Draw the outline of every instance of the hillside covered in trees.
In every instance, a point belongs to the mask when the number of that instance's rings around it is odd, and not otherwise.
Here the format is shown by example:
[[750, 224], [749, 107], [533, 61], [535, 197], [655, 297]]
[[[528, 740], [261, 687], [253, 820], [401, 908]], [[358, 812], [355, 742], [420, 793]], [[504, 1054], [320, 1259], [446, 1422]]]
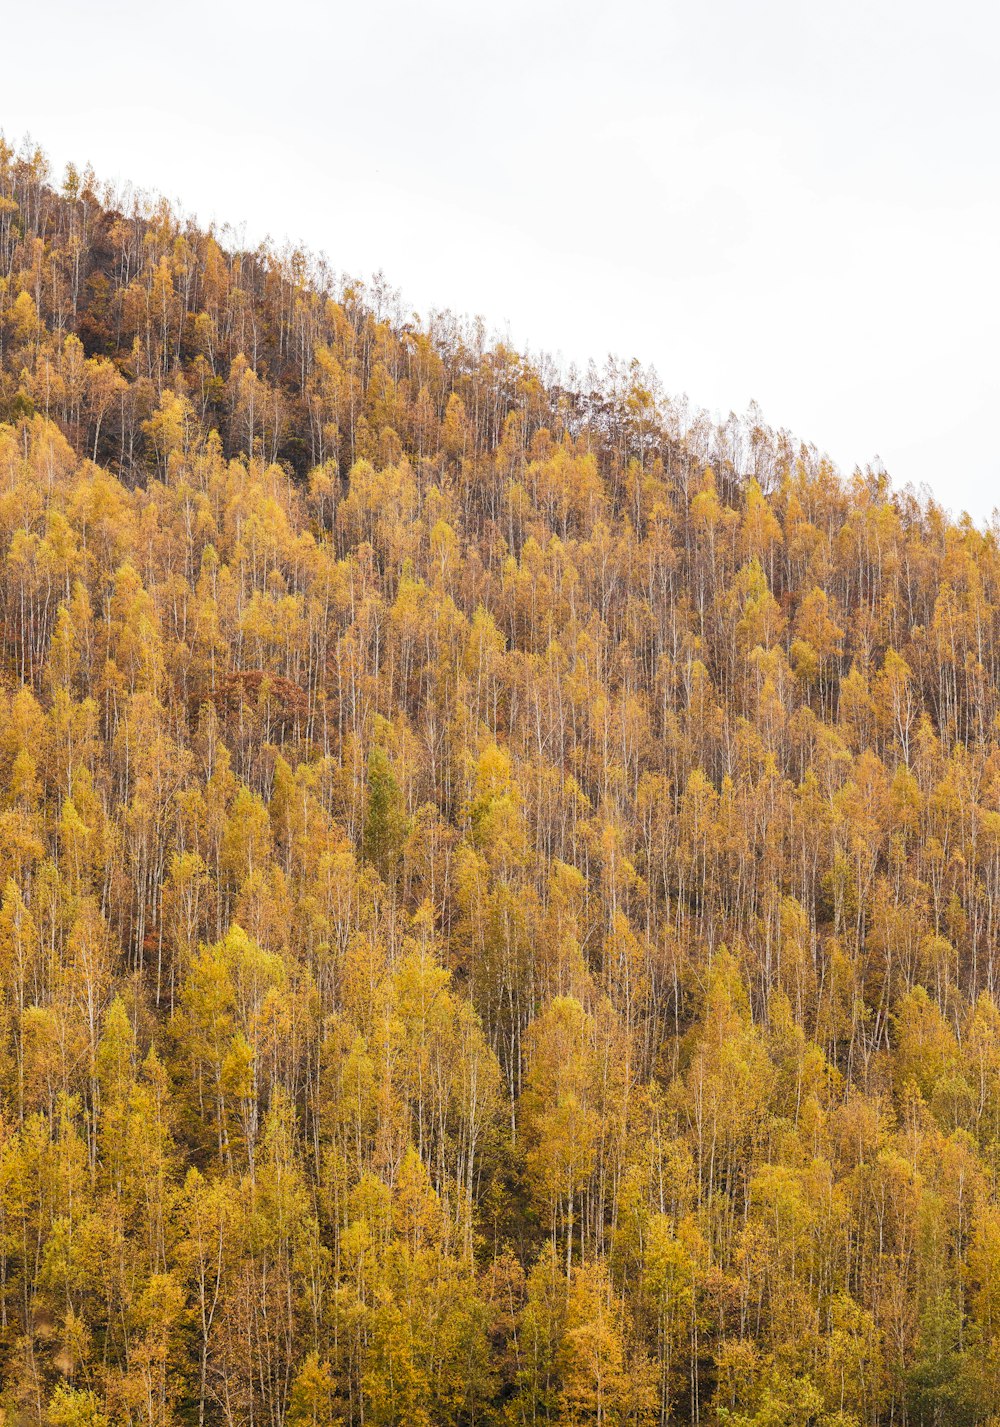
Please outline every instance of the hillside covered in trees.
[[339, 283], [303, 253], [238, 250], [157, 203], [114, 196], [75, 171], [56, 184], [42, 155], [0, 146], [0, 1404], [10, 1427], [440, 1427], [705, 1423], [706, 1427], [985, 1424], [1000, 1408], [1000, 556], [997, 539], [868, 473], [849, 478], [753, 416], [718, 427], [670, 402], [636, 365], [562, 378], [447, 316], [407, 323], [381, 286]]

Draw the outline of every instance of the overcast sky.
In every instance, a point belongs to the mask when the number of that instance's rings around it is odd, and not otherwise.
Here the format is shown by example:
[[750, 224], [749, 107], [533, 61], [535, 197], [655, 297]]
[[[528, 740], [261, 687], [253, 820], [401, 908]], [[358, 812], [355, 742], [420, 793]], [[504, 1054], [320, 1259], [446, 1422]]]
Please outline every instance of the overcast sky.
[[757, 400], [769, 422], [817, 444], [846, 471], [880, 457], [898, 485], [926, 483], [946, 506], [984, 519], [1000, 501], [1000, 276], [1000, 85], [996, 82], [1000, 8], [986, 0], [840, 0], [658, 0], [560, 4], [547, 0], [355, 0], [351, 5], [174, 0], [168, 7], [95, 0], [43, 0], [6, 17], [0, 127], [10, 141], [31, 133], [61, 172], [67, 160], [93, 163], [99, 175], [162, 191], [202, 219], [244, 225], [249, 238], [291, 239], [326, 253], [336, 270], [364, 276], [381, 269], [417, 312], [446, 307], [477, 315], [521, 345], [579, 362], [613, 353], [656, 366], [666, 390], [722, 416]]

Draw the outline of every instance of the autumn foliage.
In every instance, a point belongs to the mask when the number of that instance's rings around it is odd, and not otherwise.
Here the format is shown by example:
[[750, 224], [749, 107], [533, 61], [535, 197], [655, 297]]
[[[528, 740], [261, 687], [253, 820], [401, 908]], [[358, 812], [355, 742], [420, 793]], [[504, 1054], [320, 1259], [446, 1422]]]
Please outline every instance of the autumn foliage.
[[62, 1427], [306, 1427], [474, 1424], [985, 1424], [1000, 1404], [1000, 552], [996, 538], [867, 472], [848, 478], [754, 414], [719, 427], [668, 399], [637, 365], [560, 377], [446, 315], [407, 323], [384, 288], [339, 282], [304, 253], [242, 250], [156, 203], [103, 191], [88, 173], [54, 185], [42, 155], [0, 147], [0, 1399], [8, 1422]]

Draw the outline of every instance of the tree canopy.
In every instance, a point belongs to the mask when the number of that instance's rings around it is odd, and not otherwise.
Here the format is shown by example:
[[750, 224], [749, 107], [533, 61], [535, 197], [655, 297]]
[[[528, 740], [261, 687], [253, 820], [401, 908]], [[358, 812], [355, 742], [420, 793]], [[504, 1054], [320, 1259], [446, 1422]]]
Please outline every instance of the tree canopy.
[[411, 1427], [701, 1423], [735, 1427], [987, 1424], [1000, 1404], [1000, 551], [996, 537], [867, 471], [847, 476], [753, 412], [719, 425], [668, 398], [636, 363], [561, 375], [446, 314], [411, 321], [385, 285], [339, 281], [307, 253], [242, 250], [158, 202], [111, 193], [85, 172], [56, 185], [42, 153], [0, 145], [0, 1404], [10, 1421], [47, 1427]]

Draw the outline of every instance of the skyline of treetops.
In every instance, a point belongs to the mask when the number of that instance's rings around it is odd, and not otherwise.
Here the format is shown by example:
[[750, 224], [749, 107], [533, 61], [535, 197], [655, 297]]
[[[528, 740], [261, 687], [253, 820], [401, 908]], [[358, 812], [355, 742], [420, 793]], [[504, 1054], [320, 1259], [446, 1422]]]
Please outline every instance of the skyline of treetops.
[[11, 1427], [517, 1427], [697, 1423], [710, 1427], [970, 1427], [1000, 1422], [1000, 555], [996, 535], [869, 470], [848, 476], [753, 412], [720, 425], [667, 398], [637, 362], [564, 375], [447, 313], [409, 321], [384, 285], [340, 282], [303, 251], [237, 250], [160, 201], [103, 189], [88, 170], [54, 181], [43, 153], [0, 143], [0, 1408]]

